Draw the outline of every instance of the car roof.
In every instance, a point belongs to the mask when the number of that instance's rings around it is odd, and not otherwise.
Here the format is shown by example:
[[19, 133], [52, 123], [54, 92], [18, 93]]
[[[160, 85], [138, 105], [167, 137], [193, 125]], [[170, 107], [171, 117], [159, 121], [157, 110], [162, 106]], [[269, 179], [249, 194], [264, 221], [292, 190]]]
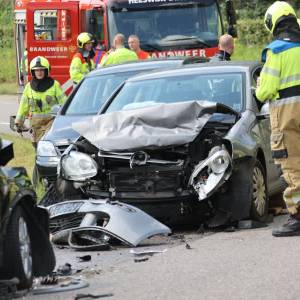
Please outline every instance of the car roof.
[[136, 71], [148, 69], [153, 69], [163, 67], [167, 67], [165, 68], [172, 67], [181, 66], [183, 63], [185, 59], [184, 58], [176, 57], [172, 57], [174, 58], [157, 59], [153, 59], [141, 60], [114, 65], [103, 67], [98, 68], [95, 70], [89, 73], [86, 77], [92, 77], [104, 75], [117, 73], [124, 72]]
[[186, 75], [200, 72], [206, 73], [223, 72], [251, 72], [261, 66], [261, 63], [257, 61], [221, 61], [217, 62], [199, 63], [195, 63], [184, 65], [180, 65], [180, 68], [175, 68], [164, 70], [156, 70], [150, 73], [144, 74], [139, 74], [132, 77], [126, 80], [128, 82], [153, 79], [156, 79], [160, 77], [171, 77], [175, 76]]

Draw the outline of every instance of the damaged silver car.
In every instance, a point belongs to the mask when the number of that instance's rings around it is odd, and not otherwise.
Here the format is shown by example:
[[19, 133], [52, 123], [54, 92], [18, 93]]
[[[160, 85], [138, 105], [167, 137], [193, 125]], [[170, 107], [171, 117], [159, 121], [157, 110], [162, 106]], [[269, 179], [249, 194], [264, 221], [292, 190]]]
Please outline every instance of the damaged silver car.
[[269, 196], [281, 191], [285, 185], [280, 180], [280, 169], [273, 163], [269, 141], [270, 127], [268, 116], [260, 111], [252, 92], [261, 68], [257, 62], [220, 62], [190, 66], [138, 76], [127, 80], [112, 96], [103, 107], [102, 114], [94, 117], [92, 121], [73, 124], [73, 128], [81, 134], [81, 138], [65, 152], [60, 161], [59, 176], [56, 187], [47, 193], [43, 201], [47, 204], [72, 199], [107, 199], [116, 200], [139, 207], [164, 223], [176, 223], [182, 219], [196, 218], [200, 222], [205, 221], [211, 226], [216, 226], [250, 217], [261, 221], [265, 219], [268, 211], [268, 202]]

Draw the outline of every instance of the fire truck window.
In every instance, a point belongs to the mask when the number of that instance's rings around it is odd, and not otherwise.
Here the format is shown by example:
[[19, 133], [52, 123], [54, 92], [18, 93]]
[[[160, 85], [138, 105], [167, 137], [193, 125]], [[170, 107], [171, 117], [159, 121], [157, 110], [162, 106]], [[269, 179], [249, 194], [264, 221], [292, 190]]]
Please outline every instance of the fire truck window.
[[83, 21], [83, 25], [84, 31], [91, 33], [97, 40], [98, 41], [103, 42], [104, 40], [104, 29], [103, 10], [86, 10], [88, 11], [83, 11], [82, 19]]
[[52, 41], [60, 40], [62, 41], [71, 39], [71, 16], [70, 11], [66, 10], [36, 10], [34, 13], [34, 34], [35, 40], [39, 40]]

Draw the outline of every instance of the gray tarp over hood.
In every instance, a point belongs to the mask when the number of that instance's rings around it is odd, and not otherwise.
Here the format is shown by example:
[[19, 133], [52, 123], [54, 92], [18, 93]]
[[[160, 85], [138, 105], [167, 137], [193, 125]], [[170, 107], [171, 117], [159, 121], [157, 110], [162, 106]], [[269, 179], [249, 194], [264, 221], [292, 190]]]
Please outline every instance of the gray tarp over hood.
[[120, 151], [135, 150], [185, 144], [194, 140], [207, 122], [210, 117], [217, 109], [217, 104], [206, 101], [191, 101], [168, 104], [160, 104], [138, 109], [118, 111], [96, 116], [88, 121], [74, 123], [72, 127], [99, 149], [105, 151]]

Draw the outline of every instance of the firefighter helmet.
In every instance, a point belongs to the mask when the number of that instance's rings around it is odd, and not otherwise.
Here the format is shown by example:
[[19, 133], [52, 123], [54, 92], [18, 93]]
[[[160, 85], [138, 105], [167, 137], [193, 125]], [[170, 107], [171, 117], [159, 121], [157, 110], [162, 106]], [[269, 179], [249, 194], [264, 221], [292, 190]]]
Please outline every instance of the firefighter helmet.
[[291, 15], [295, 17], [296, 17], [296, 13], [291, 5], [284, 1], [276, 1], [267, 9], [264, 20], [265, 25], [268, 31], [269, 31], [273, 34], [275, 28], [280, 21], [286, 17]]
[[91, 34], [86, 32], [82, 32], [84, 33], [80, 33], [77, 38], [77, 45], [79, 48], [83, 48], [86, 43], [91, 43], [93, 42], [93, 38]]
[[44, 57], [40, 56], [36, 56], [30, 63], [30, 70], [32, 75], [33, 75], [33, 71], [37, 69], [45, 69], [46, 71], [46, 75], [48, 75], [50, 71], [50, 64], [48, 60]]

